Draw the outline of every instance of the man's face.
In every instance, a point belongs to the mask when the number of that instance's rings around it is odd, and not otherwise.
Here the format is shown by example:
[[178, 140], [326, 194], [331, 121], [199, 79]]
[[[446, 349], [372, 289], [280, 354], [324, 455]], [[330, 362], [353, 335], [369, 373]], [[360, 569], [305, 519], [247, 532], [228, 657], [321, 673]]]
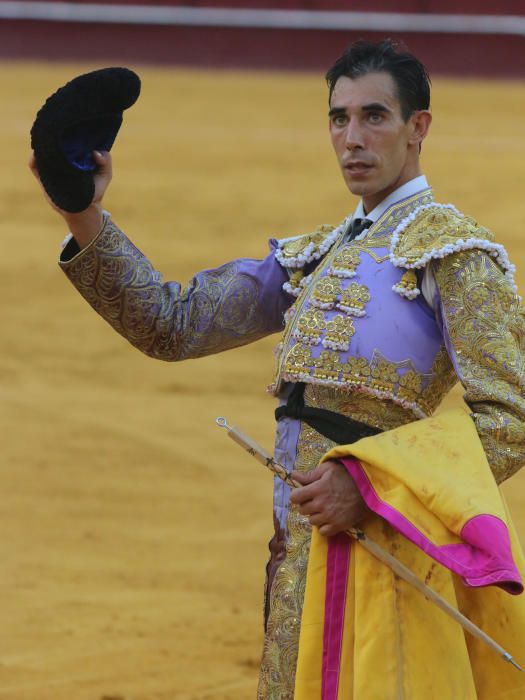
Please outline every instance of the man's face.
[[366, 212], [369, 212], [389, 194], [407, 181], [419, 175], [419, 141], [417, 127], [418, 113], [409, 118], [408, 123], [403, 120], [395, 83], [389, 72], [368, 73], [356, 79], [342, 77], [337, 80], [330, 100], [329, 125], [332, 143], [348, 189], [354, 194], [362, 196]]

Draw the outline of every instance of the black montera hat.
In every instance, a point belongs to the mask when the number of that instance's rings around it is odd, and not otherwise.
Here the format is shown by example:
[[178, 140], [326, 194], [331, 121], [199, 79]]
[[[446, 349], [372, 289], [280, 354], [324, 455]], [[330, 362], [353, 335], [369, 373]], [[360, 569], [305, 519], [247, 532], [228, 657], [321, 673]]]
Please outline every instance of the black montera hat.
[[80, 212], [88, 207], [94, 197], [94, 173], [96, 166], [92, 154], [93, 150], [110, 151], [122, 123], [122, 112], [134, 104], [140, 93], [140, 79], [134, 72], [125, 68], [113, 67], [98, 70], [76, 77], [51, 95], [39, 111], [31, 130], [31, 145], [34, 151], [41, 182], [52, 201], [60, 208], [69, 212]]

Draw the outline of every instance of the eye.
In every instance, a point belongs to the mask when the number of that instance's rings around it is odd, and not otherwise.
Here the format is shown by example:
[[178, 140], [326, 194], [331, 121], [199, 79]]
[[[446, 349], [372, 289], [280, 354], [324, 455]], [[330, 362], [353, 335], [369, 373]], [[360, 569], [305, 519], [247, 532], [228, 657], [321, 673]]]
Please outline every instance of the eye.
[[343, 114], [337, 114], [332, 117], [332, 122], [334, 126], [341, 127], [345, 126], [347, 123], [347, 116]]
[[368, 115], [368, 121], [373, 124], [378, 124], [382, 122], [383, 120], [383, 114], [379, 112], [370, 112]]

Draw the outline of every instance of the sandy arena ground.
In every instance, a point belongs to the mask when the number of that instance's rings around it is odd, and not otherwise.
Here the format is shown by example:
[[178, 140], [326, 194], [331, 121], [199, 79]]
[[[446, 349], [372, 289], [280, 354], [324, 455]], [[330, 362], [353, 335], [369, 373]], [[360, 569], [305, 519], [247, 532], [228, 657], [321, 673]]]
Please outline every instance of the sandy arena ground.
[[[262, 636], [261, 620], [263, 572], [271, 526], [271, 477], [237, 448], [213, 422], [221, 414], [271, 448], [274, 403], [263, 391], [272, 378], [272, 338], [230, 353], [176, 366], [152, 361], [131, 348], [88, 308], [55, 265], [64, 225], [46, 205], [26, 167], [29, 130], [36, 111], [47, 95], [74, 75], [98, 65], [0, 65], [2, 91], [0, 199], [1, 258], [0, 419], [1, 433], [0, 506], [0, 700], [246, 700], [254, 697]], [[143, 79], [143, 96], [128, 114], [114, 151], [115, 178], [105, 204], [119, 224], [167, 277], [186, 282], [194, 272], [240, 256], [263, 257], [267, 238], [306, 232], [319, 223], [338, 223], [354, 206], [338, 173], [326, 130], [326, 96], [322, 76], [209, 73], [135, 67]], [[498, 232], [517, 266], [520, 288], [525, 290], [525, 175], [524, 84], [434, 80], [434, 124], [422, 161], [440, 202], [452, 202]], [[525, 535], [525, 470], [504, 487], [523, 539]]]

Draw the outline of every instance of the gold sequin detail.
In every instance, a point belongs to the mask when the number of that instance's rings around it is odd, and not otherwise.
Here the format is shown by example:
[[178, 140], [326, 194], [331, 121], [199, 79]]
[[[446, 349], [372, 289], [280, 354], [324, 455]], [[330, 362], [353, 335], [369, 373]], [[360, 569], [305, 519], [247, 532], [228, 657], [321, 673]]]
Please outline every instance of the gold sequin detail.
[[318, 357], [314, 357], [310, 347], [300, 344], [292, 346], [284, 364], [284, 370], [289, 381], [304, 381], [311, 377], [322, 382], [357, 388], [383, 398], [390, 396], [392, 401], [400, 403], [419, 418], [431, 415], [457, 380], [455, 372], [445, 347], [440, 347], [429, 374], [420, 374], [410, 359], [399, 362], [390, 362], [376, 349], [370, 361], [362, 357], [348, 357], [345, 363], [336, 350], [323, 350]]
[[313, 376], [318, 379], [324, 380], [331, 379], [337, 379], [342, 369], [342, 365], [338, 353], [330, 350], [323, 350], [318, 357], [313, 360], [314, 369]]
[[338, 297], [342, 292], [341, 282], [338, 278], [328, 277], [323, 277], [315, 285], [310, 298], [312, 305], [322, 309], [330, 309], [334, 308]]
[[404, 407], [389, 400], [360, 392], [349, 392], [339, 388], [316, 384], [306, 384], [304, 396], [306, 405], [330, 410], [383, 430], [390, 430], [413, 421], [414, 417], [412, 413]]
[[438, 406], [446, 395], [458, 381], [456, 373], [445, 346], [442, 346], [436, 356], [431, 369], [431, 377], [424, 391], [424, 401], [432, 413]]
[[399, 281], [396, 286], [399, 290], [403, 290], [402, 293], [410, 293], [415, 291], [417, 287], [417, 277], [416, 273], [413, 269], [409, 269], [404, 273]]
[[399, 382], [398, 397], [411, 402], [415, 401], [422, 391], [422, 377], [413, 370], [409, 370], [399, 378]]
[[292, 336], [299, 341], [313, 345], [318, 345], [321, 341], [322, 332], [327, 326], [323, 312], [319, 309], [311, 308], [299, 316], [296, 328]]
[[347, 361], [347, 366], [343, 370], [343, 380], [350, 385], [362, 385], [368, 382], [371, 372], [369, 363], [364, 357], [349, 357]]
[[380, 391], [394, 392], [394, 387], [399, 379], [396, 364], [385, 360], [380, 360], [375, 366], [371, 367], [371, 377], [370, 386]]
[[369, 290], [367, 286], [353, 282], [342, 292], [340, 300], [337, 304], [337, 308], [343, 310], [349, 314], [360, 317], [365, 315], [365, 305], [371, 298]]
[[313, 362], [311, 348], [301, 344], [295, 344], [286, 357], [284, 368], [286, 373], [296, 375], [299, 380], [301, 378], [301, 374], [305, 372], [308, 373], [309, 369]]
[[359, 265], [360, 259], [359, 251], [355, 247], [345, 246], [336, 255], [328, 272], [328, 274], [336, 277], [349, 278], [355, 276], [357, 266]]
[[349, 350], [350, 338], [355, 334], [355, 330], [352, 319], [341, 315], [335, 315], [330, 321], [326, 323], [326, 332], [322, 341], [322, 345], [327, 348], [344, 351]]

